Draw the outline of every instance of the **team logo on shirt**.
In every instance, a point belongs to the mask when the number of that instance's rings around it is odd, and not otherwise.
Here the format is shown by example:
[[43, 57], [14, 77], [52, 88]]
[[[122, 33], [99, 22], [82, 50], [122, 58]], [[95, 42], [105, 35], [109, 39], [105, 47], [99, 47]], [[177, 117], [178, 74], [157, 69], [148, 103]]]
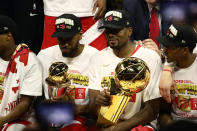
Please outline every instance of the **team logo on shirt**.
[[178, 103], [179, 109], [183, 111], [190, 112], [191, 111], [191, 107], [190, 96], [179, 95], [178, 98]]
[[[75, 99], [85, 99], [85, 96], [86, 88], [83, 87], [84, 86], [88, 86], [89, 84], [89, 80], [88, 76], [83, 75], [79, 74], [78, 74], [73, 73], [69, 74], [69, 79], [73, 80], [72, 81], [72, 85], [73, 83], [75, 87]], [[79, 87], [81, 87], [82, 85], [82, 88]]]
[[85, 96], [86, 88], [75, 88], [75, 99], [85, 99]]

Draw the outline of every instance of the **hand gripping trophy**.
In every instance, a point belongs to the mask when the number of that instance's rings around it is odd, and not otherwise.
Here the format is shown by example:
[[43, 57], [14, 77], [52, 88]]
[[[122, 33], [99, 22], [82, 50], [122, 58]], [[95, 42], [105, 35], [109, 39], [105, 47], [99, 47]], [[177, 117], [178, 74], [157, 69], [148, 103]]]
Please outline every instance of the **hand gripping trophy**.
[[112, 104], [109, 106], [102, 106], [99, 111], [99, 116], [97, 122], [98, 125], [106, 125], [104, 126], [111, 125], [117, 123], [129, 100], [130, 100], [132, 95], [141, 91], [146, 88], [149, 82], [150, 76], [150, 72], [148, 67], [144, 61], [136, 57], [130, 57], [122, 60], [116, 67], [115, 71], [115, 75], [112, 77], [111, 82], [109, 89], [111, 97], [112, 97]]
[[[46, 78], [46, 81], [49, 86], [48, 93], [49, 91], [49, 99], [53, 100], [59, 98], [64, 97], [64, 100], [68, 101], [70, 99], [67, 97], [73, 96], [74, 91], [73, 86], [71, 86], [71, 81], [69, 77], [70, 75], [68, 66], [65, 63], [61, 62], [55, 62], [54, 64], [53, 62], [49, 69], [49, 77]], [[73, 92], [71, 92], [72, 90]], [[67, 93], [68, 95], [66, 95]], [[68, 93], [69, 91], [69, 94]], [[70, 94], [71, 93], [73, 94]]]

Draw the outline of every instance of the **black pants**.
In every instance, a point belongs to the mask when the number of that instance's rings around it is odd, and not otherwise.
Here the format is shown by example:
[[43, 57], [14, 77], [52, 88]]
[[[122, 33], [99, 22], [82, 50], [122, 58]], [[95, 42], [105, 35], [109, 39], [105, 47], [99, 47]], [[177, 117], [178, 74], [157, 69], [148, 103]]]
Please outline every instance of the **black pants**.
[[33, 52], [38, 53], [40, 50], [43, 38], [44, 19], [43, 2], [42, 0], [2, 0], [0, 3], [0, 14], [7, 15], [11, 17], [16, 23], [18, 28], [19, 36], [19, 42], [26, 43], [30, 48]]

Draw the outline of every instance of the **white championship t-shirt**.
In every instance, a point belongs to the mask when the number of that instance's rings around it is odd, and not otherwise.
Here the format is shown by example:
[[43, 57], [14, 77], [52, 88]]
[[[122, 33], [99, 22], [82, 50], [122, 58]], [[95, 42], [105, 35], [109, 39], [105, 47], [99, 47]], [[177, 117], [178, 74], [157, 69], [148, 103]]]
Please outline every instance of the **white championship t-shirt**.
[[[159, 91], [159, 81], [162, 69], [162, 65], [161, 60], [158, 54], [155, 52], [149, 49], [144, 48], [140, 46], [138, 46], [132, 55], [132, 57], [137, 57], [145, 61], [147, 64], [150, 70], [150, 74], [151, 76], [150, 81], [148, 85], [143, 91], [133, 95], [133, 96], [127, 105], [121, 116], [121, 119], [125, 120], [130, 118], [138, 112], [139, 112], [143, 101], [144, 102], [145, 102], [149, 100], [161, 97]], [[103, 91], [105, 87], [102, 87], [101, 83], [107, 79], [107, 77], [114, 75], [114, 72], [117, 65], [122, 59], [123, 58], [118, 58], [113, 52], [113, 50], [109, 47], [107, 47], [92, 57], [88, 74], [90, 82], [89, 87], [91, 89]]]
[[5, 76], [4, 76], [8, 65], [9, 63], [9, 61], [4, 61], [4, 60], [0, 58], [0, 105], [3, 97], [4, 91], [4, 84]]
[[[15, 65], [11, 67], [11, 70], [14, 70], [14, 72], [9, 72], [8, 76], [5, 77], [3, 85], [4, 89], [4, 92], [2, 101], [0, 105], [0, 116], [4, 116], [6, 115], [13, 110], [20, 101], [20, 95], [37, 96], [41, 96], [42, 94], [42, 69], [38, 59], [37, 59], [36, 55], [31, 52], [30, 52], [28, 56], [26, 57], [21, 57], [19, 56], [14, 59], [14, 60], [16, 64], [12, 64]], [[0, 72], [4, 73], [7, 68], [7, 61], [2, 61], [4, 60], [0, 59], [0, 64], [4, 63], [3, 64], [3, 67], [1, 64], [0, 71]]]
[[[48, 86], [45, 80], [49, 75], [49, 68], [53, 62], [62, 62], [66, 63], [71, 73], [74, 74], [79, 77], [82, 76], [86, 75], [86, 71], [89, 67], [88, 63], [91, 56], [98, 51], [98, 50], [90, 46], [86, 45], [83, 50], [81, 54], [78, 56], [73, 58], [63, 57], [61, 51], [59, 47], [59, 45], [56, 45], [40, 51], [38, 55], [38, 57], [40, 60], [42, 64], [43, 68], [43, 83], [45, 95], [46, 99], [49, 99], [48, 88]], [[80, 83], [76, 84], [75, 85], [75, 103], [79, 105], [83, 105], [88, 103], [89, 102], [88, 93], [88, 89], [86, 88], [87, 86], [80, 85]]]
[[180, 69], [174, 73], [174, 80], [178, 89], [179, 93], [180, 94], [172, 93], [175, 91], [171, 90], [171, 92], [173, 112], [171, 113], [173, 117], [174, 120], [186, 119], [193, 120], [197, 122], [197, 57], [190, 67], [182, 69]]

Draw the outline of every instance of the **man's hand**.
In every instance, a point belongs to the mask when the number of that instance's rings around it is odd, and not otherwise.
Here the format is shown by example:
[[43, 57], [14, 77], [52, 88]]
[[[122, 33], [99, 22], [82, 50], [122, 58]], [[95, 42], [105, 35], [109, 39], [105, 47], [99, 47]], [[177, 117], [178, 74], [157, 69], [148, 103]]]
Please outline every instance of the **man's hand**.
[[[115, 131], [115, 126], [111, 126], [106, 128], [101, 129], [101, 131]], [[118, 131], [118, 130], [117, 129], [117, 131]]]
[[141, 40], [135, 41], [134, 42], [135, 44], [143, 46], [145, 48], [147, 48], [153, 50], [157, 52], [159, 56], [161, 56], [161, 52], [162, 53], [157, 46], [155, 42], [151, 39], [146, 39], [142, 41]]
[[[172, 74], [170, 71], [163, 71], [161, 76], [160, 81], [159, 87], [160, 93], [163, 98], [164, 99], [169, 103], [171, 103], [170, 90], [171, 87], [174, 87], [175, 92], [178, 93], [178, 91], [175, 84], [173, 79]], [[171, 67], [167, 66], [165, 66], [164, 69], [172, 70]]]
[[109, 106], [111, 103], [111, 98], [110, 93], [105, 90], [103, 91], [99, 94], [97, 95], [96, 100], [96, 104], [100, 106]]
[[106, 0], [96, 0], [96, 1], [93, 8], [92, 12], [95, 13], [94, 18], [96, 20], [97, 20], [103, 17], [105, 13], [106, 9]]
[[158, 56], [161, 56], [161, 52], [156, 43], [151, 39], [144, 39], [146, 40], [142, 41], [142, 46], [146, 48], [151, 49], [155, 51], [160, 55]]
[[48, 85], [53, 86], [57, 86], [59, 88], [66, 88], [70, 86], [71, 84], [70, 80], [66, 80], [65, 82], [57, 82], [53, 80], [48, 77], [47, 76], [46, 80], [45, 80]]
[[8, 114], [6, 116], [0, 117], [0, 128], [2, 128], [2, 126], [6, 123], [19, 119], [28, 111], [30, 106], [32, 105], [32, 102], [34, 98], [35, 97], [31, 96], [21, 95], [21, 100], [19, 104], [17, 105], [16, 106], [13, 110], [14, 111], [12, 111]]
[[137, 45], [141, 45], [142, 47], [142, 41], [140, 40], [134, 40], [133, 42]]
[[68, 90], [72, 90], [68, 88], [70, 87], [66, 88], [64, 94], [60, 95], [62, 96], [52, 97], [52, 101], [59, 101], [68, 102], [74, 104], [75, 102], [73, 97], [71, 96], [74, 94], [71, 94], [72, 92]]

